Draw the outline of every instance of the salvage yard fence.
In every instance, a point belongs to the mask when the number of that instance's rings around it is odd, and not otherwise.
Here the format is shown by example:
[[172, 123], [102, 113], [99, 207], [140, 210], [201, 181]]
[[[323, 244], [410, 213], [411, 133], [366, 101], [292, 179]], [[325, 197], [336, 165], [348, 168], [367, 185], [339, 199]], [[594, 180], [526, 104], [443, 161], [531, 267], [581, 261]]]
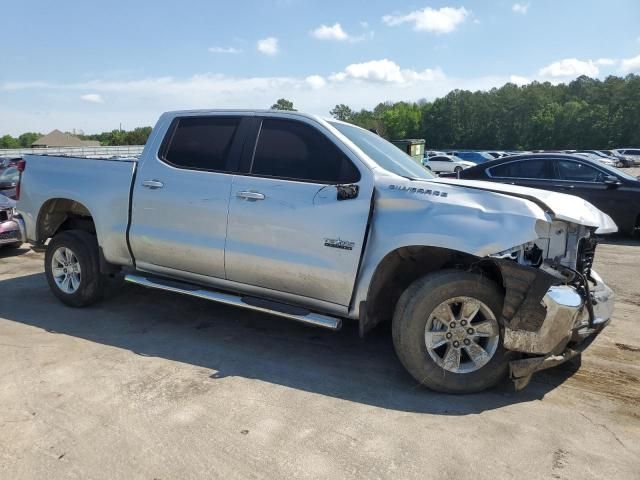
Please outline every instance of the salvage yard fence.
[[91, 157], [103, 158], [120, 157], [139, 157], [143, 150], [144, 145], [136, 145], [134, 146], [111, 146], [89, 147], [60, 147], [38, 148], [0, 149], [0, 157], [21, 157], [28, 154], [53, 155], [66, 156]]

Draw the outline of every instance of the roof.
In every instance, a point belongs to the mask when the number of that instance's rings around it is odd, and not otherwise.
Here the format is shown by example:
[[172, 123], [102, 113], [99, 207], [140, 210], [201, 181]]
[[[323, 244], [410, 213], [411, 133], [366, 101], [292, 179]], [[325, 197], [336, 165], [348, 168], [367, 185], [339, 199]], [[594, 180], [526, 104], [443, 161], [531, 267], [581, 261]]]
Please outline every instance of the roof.
[[77, 137], [68, 133], [64, 133], [56, 129], [33, 142], [31, 146], [34, 147], [83, 147], [100, 146], [100, 142], [91, 140], [84, 141]]

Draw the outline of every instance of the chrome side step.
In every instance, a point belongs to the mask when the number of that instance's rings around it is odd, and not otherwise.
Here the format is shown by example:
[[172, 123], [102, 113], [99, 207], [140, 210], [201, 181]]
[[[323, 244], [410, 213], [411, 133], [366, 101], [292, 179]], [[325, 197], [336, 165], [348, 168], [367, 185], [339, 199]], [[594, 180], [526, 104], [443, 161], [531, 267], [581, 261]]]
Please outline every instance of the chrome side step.
[[261, 312], [297, 321], [311, 325], [339, 331], [342, 325], [342, 319], [323, 315], [307, 311], [300, 308], [254, 298], [235, 295], [206, 289], [190, 284], [150, 277], [145, 277], [133, 274], [128, 274], [124, 277], [126, 282], [136, 284], [144, 287], [162, 290], [195, 297], [211, 301], [239, 307]]

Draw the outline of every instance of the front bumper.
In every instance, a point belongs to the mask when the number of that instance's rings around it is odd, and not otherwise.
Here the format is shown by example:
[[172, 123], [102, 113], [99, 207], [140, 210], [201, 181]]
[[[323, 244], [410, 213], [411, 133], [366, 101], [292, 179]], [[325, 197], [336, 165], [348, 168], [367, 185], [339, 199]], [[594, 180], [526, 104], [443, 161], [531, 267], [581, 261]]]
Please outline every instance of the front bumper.
[[22, 241], [22, 235], [18, 224], [14, 219], [6, 221], [0, 223], [0, 246], [7, 244], [13, 244]]
[[526, 354], [525, 357], [510, 362], [510, 375], [517, 389], [522, 389], [528, 384], [533, 373], [564, 363], [582, 352], [610, 321], [614, 307], [614, 293], [602, 280], [596, 272], [592, 271], [591, 277], [596, 281], [591, 286], [594, 320], [590, 326], [588, 311], [584, 301], [576, 289], [568, 285], [550, 287], [542, 301], [547, 313], [542, 324], [538, 330], [534, 331], [513, 330], [507, 327], [505, 331], [504, 345], [506, 349]]

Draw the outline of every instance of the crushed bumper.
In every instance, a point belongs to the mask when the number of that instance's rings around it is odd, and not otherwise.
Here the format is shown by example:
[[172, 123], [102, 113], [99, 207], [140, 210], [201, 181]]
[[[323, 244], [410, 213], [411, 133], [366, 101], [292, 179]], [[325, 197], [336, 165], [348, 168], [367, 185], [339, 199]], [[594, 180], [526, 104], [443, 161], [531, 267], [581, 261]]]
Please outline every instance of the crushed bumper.
[[539, 329], [532, 331], [513, 330], [506, 326], [504, 344], [506, 349], [526, 354], [525, 358], [521, 358], [510, 362], [510, 375], [517, 389], [522, 389], [528, 384], [533, 373], [564, 363], [584, 351], [610, 321], [614, 306], [614, 295], [612, 291], [595, 272], [591, 272], [594, 282], [591, 289], [594, 317], [594, 321], [590, 323], [589, 314], [583, 299], [574, 287], [564, 285], [549, 288], [542, 301], [547, 313]]

